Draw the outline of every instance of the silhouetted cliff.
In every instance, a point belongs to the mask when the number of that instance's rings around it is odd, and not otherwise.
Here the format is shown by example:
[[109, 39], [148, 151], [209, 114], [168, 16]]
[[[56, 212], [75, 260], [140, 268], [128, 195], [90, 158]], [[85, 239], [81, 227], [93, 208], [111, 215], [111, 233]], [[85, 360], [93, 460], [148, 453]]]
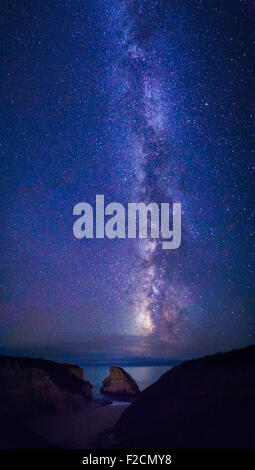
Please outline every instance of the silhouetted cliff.
[[100, 445], [104, 447], [137, 448], [149, 449], [155, 448], [255, 448], [255, 345], [244, 349], [214, 355], [195, 360], [185, 362], [166, 373], [154, 384], [138, 395], [137, 399], [125, 411], [113, 430], [101, 437]]

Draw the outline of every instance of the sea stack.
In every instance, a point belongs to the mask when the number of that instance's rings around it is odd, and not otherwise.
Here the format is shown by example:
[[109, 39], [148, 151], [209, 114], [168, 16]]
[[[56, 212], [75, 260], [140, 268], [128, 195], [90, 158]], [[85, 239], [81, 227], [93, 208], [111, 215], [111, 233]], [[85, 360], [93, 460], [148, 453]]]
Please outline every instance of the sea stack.
[[103, 384], [101, 390], [104, 393], [117, 396], [123, 396], [132, 397], [136, 395], [140, 392], [139, 388], [135, 380], [123, 369], [119, 367], [110, 367], [110, 375], [104, 379]]

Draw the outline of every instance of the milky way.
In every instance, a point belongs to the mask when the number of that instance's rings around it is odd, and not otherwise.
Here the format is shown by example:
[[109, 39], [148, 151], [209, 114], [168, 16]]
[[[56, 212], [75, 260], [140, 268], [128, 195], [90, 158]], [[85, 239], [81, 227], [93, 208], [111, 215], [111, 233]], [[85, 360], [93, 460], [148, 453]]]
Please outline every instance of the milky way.
[[[76, 344], [77, 348], [90, 341], [101, 350], [122, 350], [123, 354], [172, 355], [183, 357], [250, 344], [255, 341], [254, 308], [254, 138], [251, 92], [254, 78], [253, 38], [254, 4], [247, 1], [160, 0], [80, 1], [33, 2], [3, 2], [2, 12], [5, 35], [3, 43], [1, 152], [3, 164], [1, 186], [2, 209], [1, 278], [1, 344], [6, 349], [20, 345]], [[161, 240], [75, 240], [72, 233], [74, 204], [81, 201], [94, 203], [96, 194], [105, 194], [105, 202], [180, 202], [182, 206], [182, 244], [177, 250], [162, 250]]]
[[[159, 32], [153, 16], [157, 14], [158, 1], [148, 6], [148, 2], [127, 1], [118, 3], [119, 10], [114, 9], [116, 25], [111, 25], [119, 36], [119, 49], [116, 63], [114, 63], [114, 73], [117, 77], [121, 77], [121, 87], [119, 105], [130, 121], [130, 131], [127, 137], [133, 167], [135, 183], [133, 190], [133, 200], [149, 203], [153, 201], [161, 202], [168, 201], [173, 201], [173, 195], [177, 195], [178, 201], [182, 200], [183, 193], [180, 188], [176, 179], [177, 169], [173, 167], [176, 163], [171, 153], [171, 145], [169, 129], [171, 122], [168, 106], [168, 73], [164, 72], [164, 42], [166, 31]], [[155, 240], [135, 243], [139, 261], [138, 268], [132, 279], [133, 284], [135, 320], [142, 334], [158, 333], [167, 339], [173, 335], [177, 337], [183, 334], [185, 316], [185, 306], [189, 305], [191, 297], [189, 290], [179, 273], [176, 264], [176, 256], [161, 252], [161, 243]], [[148, 26], [149, 19], [153, 19], [152, 27]], [[167, 272], [170, 268], [172, 275], [168, 279]], [[160, 47], [156, 44], [159, 38]]]

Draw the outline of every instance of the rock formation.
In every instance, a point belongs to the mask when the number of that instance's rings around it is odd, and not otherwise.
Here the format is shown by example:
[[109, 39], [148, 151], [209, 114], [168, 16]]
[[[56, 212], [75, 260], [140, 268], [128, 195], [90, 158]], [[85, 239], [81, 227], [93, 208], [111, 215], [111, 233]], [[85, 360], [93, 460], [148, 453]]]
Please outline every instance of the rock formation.
[[255, 448], [254, 424], [255, 420], [255, 345], [244, 349], [214, 355], [195, 360], [185, 362], [166, 373], [155, 383], [139, 394], [136, 400], [127, 408], [114, 428], [102, 436], [99, 446], [106, 448], [154, 449], [159, 448], [163, 449], [192, 448]]
[[134, 379], [123, 369], [119, 367], [110, 367], [110, 375], [103, 381], [103, 385], [101, 389], [102, 392], [108, 394], [118, 396], [130, 396], [132, 397], [138, 394], [140, 391], [138, 386]]
[[62, 364], [51, 361], [40, 359], [20, 358], [16, 357], [0, 356], [0, 396], [1, 406], [8, 412], [14, 413], [21, 416], [27, 416], [38, 412], [45, 411], [60, 413], [68, 413], [80, 407], [84, 402], [92, 399], [92, 388], [91, 384], [83, 379], [83, 370], [77, 366], [68, 364]]

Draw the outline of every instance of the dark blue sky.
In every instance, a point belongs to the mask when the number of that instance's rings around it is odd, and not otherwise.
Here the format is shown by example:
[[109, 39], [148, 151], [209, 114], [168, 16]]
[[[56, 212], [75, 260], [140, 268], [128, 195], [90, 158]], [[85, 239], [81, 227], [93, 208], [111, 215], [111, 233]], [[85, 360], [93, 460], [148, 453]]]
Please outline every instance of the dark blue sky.
[[[188, 0], [54, 1], [12, 0], [1, 3], [1, 84], [1, 243], [0, 340], [4, 352], [11, 348], [69, 344], [69, 348], [132, 354], [185, 357], [249, 344], [255, 341], [254, 294], [254, 137], [252, 99], [252, 84], [254, 80], [254, 34], [255, 6], [253, 0]], [[73, 236], [73, 206], [82, 200], [94, 204], [96, 194], [104, 194], [107, 202], [181, 202], [183, 209], [183, 238], [181, 247], [174, 252], [162, 250], [159, 243], [125, 240], [76, 240]]]

